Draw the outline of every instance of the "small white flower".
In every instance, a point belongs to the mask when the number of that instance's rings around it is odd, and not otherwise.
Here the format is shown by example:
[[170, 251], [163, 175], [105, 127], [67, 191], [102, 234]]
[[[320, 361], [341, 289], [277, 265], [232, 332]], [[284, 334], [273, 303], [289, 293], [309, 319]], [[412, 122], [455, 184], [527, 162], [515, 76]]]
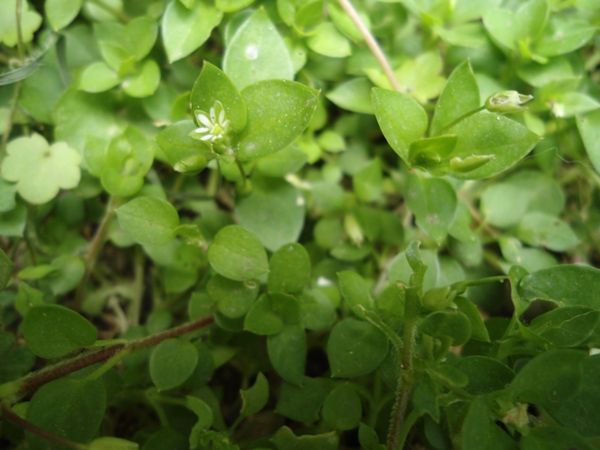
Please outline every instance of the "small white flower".
[[230, 121], [226, 117], [224, 108], [220, 101], [215, 101], [214, 106], [210, 108], [209, 113], [198, 110], [194, 112], [197, 122], [201, 126], [190, 133], [190, 137], [214, 144], [222, 142], [230, 131]]

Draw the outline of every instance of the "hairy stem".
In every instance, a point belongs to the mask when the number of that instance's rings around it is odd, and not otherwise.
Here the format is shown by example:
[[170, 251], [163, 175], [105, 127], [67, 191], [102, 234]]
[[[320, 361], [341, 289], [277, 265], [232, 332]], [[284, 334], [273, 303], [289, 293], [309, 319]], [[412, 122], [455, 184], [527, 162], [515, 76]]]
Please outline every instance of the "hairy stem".
[[20, 379], [0, 385], [0, 399], [5, 399], [15, 403], [19, 397], [49, 382], [89, 366], [109, 360], [119, 353], [129, 354], [155, 345], [169, 338], [176, 338], [188, 333], [212, 324], [215, 319], [211, 316], [206, 316], [159, 333], [131, 341], [126, 344], [119, 344], [103, 349], [95, 349], [54, 365], [29, 374]]
[[401, 91], [400, 85], [384, 53], [374, 37], [364, 23], [356, 10], [350, 1], [351, 0], [338, 0], [339, 3], [361, 34], [370, 50], [373, 54], [378, 62], [391, 85], [395, 91]]
[[415, 343], [415, 336], [419, 310], [419, 299], [416, 287], [407, 287], [406, 290], [404, 319], [405, 323], [403, 342], [404, 346], [399, 366], [399, 374], [395, 401], [392, 412], [392, 416], [386, 446], [386, 450], [398, 450], [403, 428], [407, 406], [413, 384], [411, 377], [413, 362], [413, 355]]
[[74, 442], [50, 433], [34, 425], [19, 416], [11, 409], [9, 405], [5, 401], [2, 405], [3, 418], [24, 430], [44, 438], [49, 441], [71, 448], [82, 450], [86, 450], [87, 445]]

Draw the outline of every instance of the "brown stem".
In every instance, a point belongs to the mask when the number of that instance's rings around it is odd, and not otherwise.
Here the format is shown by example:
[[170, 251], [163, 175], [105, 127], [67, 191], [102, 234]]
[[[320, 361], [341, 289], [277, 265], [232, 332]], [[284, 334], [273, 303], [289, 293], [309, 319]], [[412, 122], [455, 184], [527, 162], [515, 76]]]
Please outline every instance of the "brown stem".
[[211, 316], [207, 316], [184, 324], [174, 328], [149, 336], [131, 341], [127, 344], [121, 344], [98, 350], [93, 350], [68, 360], [32, 373], [19, 380], [14, 381], [6, 384], [15, 384], [15, 390], [10, 396], [9, 400], [14, 401], [24, 394], [37, 388], [51, 381], [59, 378], [88, 366], [105, 361], [122, 351], [130, 353], [150, 347], [170, 338], [175, 338], [213, 323], [215, 319]]
[[14, 413], [7, 403], [3, 403], [2, 408], [4, 418], [8, 421], [28, 432], [35, 434], [48, 440], [65, 446], [79, 450], [83, 450], [87, 447], [86, 445], [77, 443], [55, 435], [48, 432], [32, 424]]

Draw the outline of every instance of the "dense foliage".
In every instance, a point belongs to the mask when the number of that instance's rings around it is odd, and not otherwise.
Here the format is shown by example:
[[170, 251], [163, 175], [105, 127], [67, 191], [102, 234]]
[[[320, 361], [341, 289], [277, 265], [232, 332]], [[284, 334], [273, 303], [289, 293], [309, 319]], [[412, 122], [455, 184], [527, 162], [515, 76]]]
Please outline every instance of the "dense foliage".
[[0, 8], [0, 228], [0, 447], [10, 449], [255, 449], [302, 450], [409, 448], [481, 450], [600, 449], [600, 278], [600, 127], [600, 2], [596, 0], [354, 0], [146, 0], [2, 0]]

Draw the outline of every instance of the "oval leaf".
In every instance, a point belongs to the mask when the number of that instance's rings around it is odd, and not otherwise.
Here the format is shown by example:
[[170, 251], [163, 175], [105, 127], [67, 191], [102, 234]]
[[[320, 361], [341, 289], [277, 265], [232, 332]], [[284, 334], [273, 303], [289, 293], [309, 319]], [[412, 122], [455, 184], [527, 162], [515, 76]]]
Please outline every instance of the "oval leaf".
[[175, 229], [179, 224], [179, 217], [174, 207], [167, 201], [155, 197], [147, 196], [136, 198], [120, 207], [116, 211], [120, 226], [133, 240], [141, 244], [155, 246], [165, 245], [172, 241], [175, 236]]

